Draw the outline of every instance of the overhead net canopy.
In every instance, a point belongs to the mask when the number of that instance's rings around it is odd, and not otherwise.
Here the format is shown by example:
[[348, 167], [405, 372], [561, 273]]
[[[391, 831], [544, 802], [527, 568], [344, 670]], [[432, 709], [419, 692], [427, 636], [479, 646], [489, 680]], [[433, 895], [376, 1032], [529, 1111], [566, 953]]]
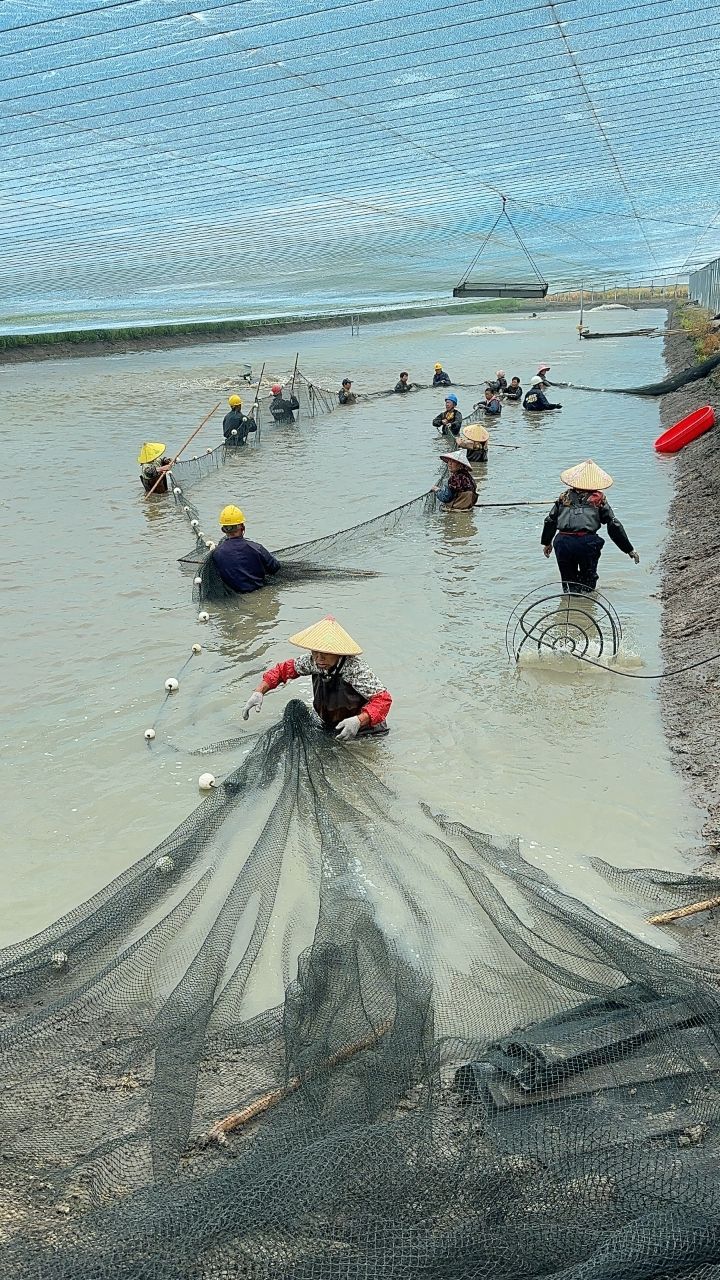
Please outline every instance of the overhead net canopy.
[[[11, 1280], [216, 1280], [227, 1275], [270, 1280], [518, 1280], [518, 1276], [568, 1280], [712, 1280], [720, 1266], [718, 1142], [720, 1138], [720, 1010], [715, 977], [630, 936], [565, 895], [511, 843], [504, 845], [444, 816], [406, 808], [384, 780], [382, 743], [347, 749], [314, 726], [304, 705], [291, 701], [281, 721], [249, 743], [249, 755], [169, 837], [101, 892], [39, 935], [0, 954], [4, 1182], [0, 1202], [4, 1276]], [[626, 873], [624, 885], [655, 896], [676, 890], [647, 873]]]
[[[291, 0], [267, 14], [237, 0], [189, 9], [184, 0], [34, 4], [27, 0], [6, 0], [0, 8], [0, 101], [4, 125], [0, 148], [0, 278], [6, 327], [65, 327], [338, 312], [445, 296], [459, 266], [476, 252], [478, 223], [490, 222], [501, 191], [510, 197], [514, 220], [545, 279], [561, 286], [662, 278], [717, 257], [718, 84], [715, 50], [720, 11], [713, 0], [698, 9], [687, 0], [660, 0], [631, 7], [623, 0], [608, 0], [599, 8], [563, 0], [550, 7], [539, 0], [493, 0], [483, 5], [417, 0], [386, 13], [370, 0], [334, 6], [322, 25], [306, 2]], [[522, 281], [526, 261], [509, 230], [484, 255], [489, 281]], [[639, 83], [628, 49], [641, 50], [646, 74]], [[453, 57], [437, 59], [451, 31]]]

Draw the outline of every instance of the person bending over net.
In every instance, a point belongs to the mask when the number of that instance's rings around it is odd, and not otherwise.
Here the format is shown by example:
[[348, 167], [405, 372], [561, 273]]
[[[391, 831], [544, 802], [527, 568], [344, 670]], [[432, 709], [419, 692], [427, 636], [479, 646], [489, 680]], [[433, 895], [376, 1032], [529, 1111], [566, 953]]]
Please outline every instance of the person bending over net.
[[448, 475], [443, 485], [433, 487], [431, 491], [444, 506], [446, 510], [467, 510], [476, 505], [478, 499], [477, 488], [466, 454], [459, 450], [453, 453], [440, 455], [447, 464]]
[[476, 463], [487, 462], [489, 434], [486, 428], [478, 423], [464, 424], [458, 437], [457, 442], [459, 450], [465, 450], [467, 463]]
[[242, 399], [236, 395], [231, 395], [228, 400], [230, 410], [223, 419], [223, 432], [225, 445], [231, 447], [238, 447], [246, 444], [248, 434], [257, 430], [257, 426], [252, 413], [247, 416], [242, 413]]
[[487, 385], [493, 392], [503, 394], [507, 391], [508, 385], [505, 371], [501, 369], [496, 372], [496, 376], [494, 380], [490, 381]]
[[354, 404], [357, 400], [357, 395], [352, 390], [352, 381], [347, 378], [342, 381], [340, 390], [338, 393], [338, 401], [340, 405]]
[[324, 728], [335, 733], [340, 740], [349, 741], [358, 736], [379, 735], [388, 732], [386, 717], [392, 702], [391, 696], [380, 680], [359, 657], [363, 650], [331, 615], [289, 638], [291, 643], [310, 652], [298, 658], [281, 662], [264, 673], [261, 681], [243, 708], [243, 719], [247, 720], [252, 709], [259, 713], [266, 694], [279, 686], [302, 676], [310, 676], [312, 680], [314, 709]]
[[394, 388], [394, 393], [403, 394], [414, 390], [413, 384], [409, 384], [409, 373], [406, 371], [402, 371], [399, 376], [399, 379]]
[[445, 409], [433, 419], [433, 425], [447, 435], [456, 438], [460, 431], [462, 424], [462, 415], [457, 407], [459, 398], [452, 392], [445, 400]]
[[523, 408], [528, 411], [533, 412], [542, 412], [552, 410], [557, 410], [562, 408], [561, 403], [553, 403], [548, 400], [543, 389], [544, 384], [542, 377], [538, 374], [532, 378], [530, 390], [526, 393], [523, 402]]
[[523, 394], [523, 392], [519, 377], [513, 376], [510, 383], [505, 390], [505, 399], [509, 401], [521, 401]]
[[272, 399], [269, 406], [269, 412], [275, 422], [282, 424], [294, 424], [296, 420], [293, 412], [300, 408], [299, 400], [291, 393], [289, 398], [283, 397], [283, 388], [278, 384], [271, 386]]
[[212, 552], [213, 565], [224, 583], [230, 590], [240, 593], [252, 592], [266, 585], [268, 577], [276, 574], [281, 567], [279, 562], [262, 544], [245, 539], [245, 516], [237, 506], [229, 505], [221, 510], [219, 522], [225, 537]]
[[485, 390], [483, 400], [474, 408], [478, 411], [482, 411], [486, 416], [495, 416], [499, 417], [502, 411], [502, 405], [499, 397], [495, 390], [489, 385]]
[[167, 493], [168, 489], [167, 471], [172, 463], [169, 457], [164, 456], [165, 445], [157, 442], [147, 442], [142, 445], [138, 455], [137, 461], [141, 466], [140, 479], [146, 494], [153, 490], [157, 493]]
[[434, 374], [432, 384], [433, 387], [447, 387], [452, 385], [450, 375], [443, 369], [442, 364], [436, 363], [434, 366]]
[[590, 593], [595, 589], [598, 579], [598, 565], [604, 542], [597, 532], [604, 523], [612, 541], [638, 565], [640, 558], [606, 500], [603, 491], [613, 485], [613, 478], [590, 459], [561, 473], [560, 478], [569, 487], [554, 503], [544, 522], [541, 538], [543, 553], [548, 558], [554, 549], [562, 582], [563, 591], [575, 594]]

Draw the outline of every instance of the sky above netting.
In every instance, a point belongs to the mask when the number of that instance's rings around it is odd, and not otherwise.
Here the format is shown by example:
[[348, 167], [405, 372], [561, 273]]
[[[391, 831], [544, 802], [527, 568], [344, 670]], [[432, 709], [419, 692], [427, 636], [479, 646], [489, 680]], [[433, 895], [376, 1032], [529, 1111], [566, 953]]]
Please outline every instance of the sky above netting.
[[[616, 0], [454, 0], [350, 0], [321, 4], [308, 0], [246, 0], [188, 8], [187, 0], [4, 0], [0, 10], [0, 149], [0, 278], [3, 316], [96, 306], [99, 314], [175, 315], [185, 310], [268, 312], [449, 296], [495, 220], [505, 193], [511, 218], [550, 287], [664, 279], [720, 253], [716, 44], [720, 27], [720, 1], [644, 0], [631, 6]], [[507, 225], [501, 223], [481, 257], [475, 277], [509, 281], [532, 278], [532, 270]]]

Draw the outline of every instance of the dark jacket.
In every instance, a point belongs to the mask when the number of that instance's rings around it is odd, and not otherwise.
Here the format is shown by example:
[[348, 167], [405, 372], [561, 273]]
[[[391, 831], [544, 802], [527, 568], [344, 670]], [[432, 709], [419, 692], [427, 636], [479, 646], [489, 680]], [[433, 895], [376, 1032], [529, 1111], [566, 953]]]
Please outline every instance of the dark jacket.
[[449, 375], [443, 370], [434, 373], [432, 385], [434, 387], [446, 387], [452, 385]]
[[609, 537], [625, 554], [632, 554], [633, 548], [622, 525], [616, 518], [612, 509], [602, 493], [569, 489], [558, 498], [545, 519], [540, 543], [545, 547], [551, 544], [556, 533], [581, 536], [585, 534], [597, 533], [602, 525], [606, 525]]
[[242, 413], [241, 409], [233, 408], [225, 416], [223, 420], [223, 433], [226, 444], [234, 446], [244, 445], [249, 433], [258, 430], [255, 421]]
[[505, 392], [505, 399], [512, 401], [518, 401], [522, 399], [523, 393], [521, 385], [516, 388], [510, 385]]
[[221, 578], [230, 589], [240, 593], [251, 592], [265, 586], [268, 575], [276, 574], [281, 566], [277, 559], [261, 544], [249, 540], [244, 537], [224, 538], [212, 552], [212, 559]]
[[394, 388], [395, 393], [403, 394], [408, 392], [414, 390], [413, 385], [407, 382], [398, 381]]
[[484, 400], [481, 402], [484, 414], [490, 415], [499, 416], [502, 410], [502, 406], [500, 401], [495, 395], [491, 401]]
[[294, 411], [299, 409], [300, 405], [298, 399], [292, 394], [288, 400], [280, 394], [273, 396], [269, 406], [270, 414], [276, 422], [295, 422]]
[[441, 429], [455, 437], [459, 434], [462, 424], [462, 415], [459, 410], [455, 409], [450, 413], [444, 411], [436, 416], [433, 420], [433, 424], [436, 428]]
[[533, 387], [526, 392], [523, 402], [523, 408], [529, 411], [537, 412], [550, 410], [554, 410], [562, 408], [562, 404], [549, 402], [541, 386]]
[[356, 403], [357, 398], [356, 393], [351, 390], [341, 387], [338, 393], [338, 400], [341, 405]]
[[507, 389], [508, 384], [506, 378], [492, 380], [486, 384], [492, 391], [497, 392], [501, 391], [504, 393]]
[[472, 448], [467, 449], [467, 458], [468, 462], [473, 463], [487, 462], [488, 458], [488, 446], [486, 442], [476, 442]]
[[[154, 493], [164, 493], [168, 492], [168, 480], [167, 473], [161, 474], [160, 467], [169, 465], [172, 460], [168, 457], [162, 457], [154, 463], [143, 465], [140, 476], [141, 482], [146, 493], [154, 489]], [[154, 487], [160, 476], [161, 478], [156, 488]]]

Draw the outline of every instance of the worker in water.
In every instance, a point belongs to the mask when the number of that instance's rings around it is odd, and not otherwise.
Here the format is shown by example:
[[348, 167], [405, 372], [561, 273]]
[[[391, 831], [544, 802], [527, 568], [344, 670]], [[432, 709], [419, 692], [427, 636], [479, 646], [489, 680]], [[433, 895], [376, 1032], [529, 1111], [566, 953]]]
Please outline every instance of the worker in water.
[[544, 522], [541, 538], [543, 553], [548, 558], [554, 549], [562, 582], [563, 591], [578, 594], [593, 592], [598, 580], [598, 564], [604, 542], [598, 531], [604, 524], [612, 541], [638, 565], [640, 558], [606, 500], [603, 492], [613, 484], [613, 478], [590, 459], [562, 472], [560, 478], [568, 487], [554, 503]]
[[385, 720], [393, 699], [383, 684], [360, 658], [362, 649], [332, 616], [327, 616], [317, 623], [290, 637], [290, 643], [309, 652], [300, 657], [279, 663], [264, 673], [261, 681], [243, 708], [243, 719], [247, 720], [252, 709], [260, 712], [266, 694], [280, 685], [302, 676], [310, 676], [312, 680], [314, 709], [324, 728], [334, 733], [341, 741], [349, 741], [359, 736], [384, 734], [389, 730]]
[[257, 430], [257, 426], [252, 412], [247, 416], [242, 413], [242, 399], [235, 394], [229, 397], [228, 402], [230, 409], [223, 419], [223, 432], [225, 445], [229, 447], [238, 447], [246, 444], [248, 434]]
[[447, 510], [468, 510], [477, 504], [477, 487], [465, 452], [459, 450], [450, 454], [444, 454], [440, 457], [447, 463], [448, 474], [444, 484], [439, 486], [433, 486], [432, 491]]
[[171, 459], [164, 456], [165, 444], [153, 442], [147, 442], [142, 445], [138, 455], [137, 461], [141, 466], [140, 480], [146, 493], [153, 489], [155, 493], [167, 493], [168, 487], [167, 472], [171, 465]]
[[486, 385], [496, 393], [503, 394], [506, 392], [508, 386], [505, 371], [503, 370], [497, 370], [495, 379]]
[[523, 400], [523, 409], [532, 412], [542, 412], [552, 410], [557, 410], [562, 408], [561, 403], [553, 403], [548, 400], [543, 389], [543, 381], [539, 374], [531, 379], [531, 386]]
[[394, 388], [395, 393], [403, 394], [408, 392], [414, 390], [414, 386], [408, 382], [409, 376], [408, 371], [404, 371], [399, 374], [399, 379]]
[[484, 398], [479, 407], [486, 415], [493, 416], [500, 416], [502, 409], [501, 401], [497, 393], [489, 386], [485, 389]]
[[283, 397], [283, 389], [281, 385], [275, 383], [271, 388], [272, 398], [269, 407], [270, 414], [275, 422], [280, 423], [295, 424], [294, 412], [300, 408], [298, 399], [291, 393], [289, 398]]
[[339, 404], [344, 405], [357, 403], [357, 395], [352, 390], [352, 382], [349, 378], [345, 378], [342, 382], [338, 397]]
[[543, 363], [538, 366], [537, 374], [541, 379], [543, 388], [549, 386], [550, 384], [546, 376], [550, 369], [550, 365], [546, 363]]
[[462, 415], [458, 409], [458, 398], [454, 393], [450, 393], [445, 399], [445, 409], [433, 419], [433, 425], [445, 434], [456, 438], [462, 425]]
[[435, 363], [434, 368], [434, 373], [432, 385], [434, 387], [446, 387], [452, 385], [450, 377], [444, 370], [441, 363]]
[[488, 456], [488, 446], [489, 434], [486, 428], [480, 424], [463, 424], [457, 440], [458, 449], [465, 450], [468, 463], [476, 463], [487, 462]]
[[523, 392], [519, 377], [513, 376], [505, 392], [505, 399], [511, 401], [521, 401], [523, 394]]
[[224, 538], [211, 553], [214, 565], [226, 586], [239, 593], [252, 592], [266, 585], [268, 577], [276, 574], [281, 567], [279, 562], [262, 544], [248, 540], [245, 536], [245, 516], [237, 506], [229, 505], [220, 512], [219, 521]]

